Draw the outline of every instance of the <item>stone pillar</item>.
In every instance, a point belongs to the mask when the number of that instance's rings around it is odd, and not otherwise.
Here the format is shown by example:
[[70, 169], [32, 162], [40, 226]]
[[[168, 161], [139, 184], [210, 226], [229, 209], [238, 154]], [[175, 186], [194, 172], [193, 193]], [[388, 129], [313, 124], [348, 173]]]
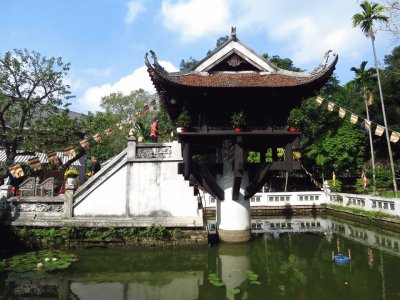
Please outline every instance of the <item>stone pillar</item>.
[[251, 251], [249, 243], [242, 243], [233, 245], [223, 244], [219, 245], [218, 250], [219, 265], [220, 271], [220, 276], [222, 280], [226, 286], [226, 299], [237, 299], [234, 295], [229, 292], [230, 289], [239, 287], [243, 285], [243, 284], [248, 285], [247, 280], [248, 282], [246, 270], [251, 270], [251, 264], [250, 259]]
[[11, 195], [11, 185], [1, 185], [0, 188], [0, 210], [2, 210], [6, 209], [7, 205], [7, 200]]
[[72, 218], [73, 216], [73, 195], [76, 187], [73, 185], [66, 184], [65, 189], [64, 211], [63, 218], [65, 219]]
[[250, 232], [251, 226], [250, 201], [244, 199], [244, 190], [248, 185], [249, 180], [247, 171], [243, 173], [238, 200], [232, 200], [232, 193], [234, 178], [233, 162], [234, 156], [234, 145], [229, 141], [224, 141], [222, 151], [223, 175], [217, 177], [217, 181], [219, 185], [225, 192], [225, 200], [217, 200], [217, 227], [219, 239], [224, 242], [236, 243], [249, 241], [251, 236]]
[[136, 158], [136, 145], [137, 141], [135, 136], [131, 136], [127, 138], [127, 157], [128, 161], [129, 161]]

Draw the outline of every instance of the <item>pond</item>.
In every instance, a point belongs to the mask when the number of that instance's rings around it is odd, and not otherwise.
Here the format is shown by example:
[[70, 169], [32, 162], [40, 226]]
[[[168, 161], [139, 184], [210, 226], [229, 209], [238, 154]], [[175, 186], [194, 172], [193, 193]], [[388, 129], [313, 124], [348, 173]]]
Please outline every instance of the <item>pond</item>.
[[[334, 218], [318, 218], [293, 218], [289, 220], [282, 218], [256, 219], [252, 221], [253, 231], [258, 236], [247, 244], [218, 244], [211, 247], [189, 248], [147, 249], [87, 249], [72, 251], [80, 258], [69, 269], [25, 277], [4, 273], [0, 273], [0, 299], [116, 299], [298, 299], [400, 299], [400, 234]], [[332, 260], [332, 251], [348, 255], [348, 249], [351, 249], [351, 263], [344, 265], [336, 265]]]

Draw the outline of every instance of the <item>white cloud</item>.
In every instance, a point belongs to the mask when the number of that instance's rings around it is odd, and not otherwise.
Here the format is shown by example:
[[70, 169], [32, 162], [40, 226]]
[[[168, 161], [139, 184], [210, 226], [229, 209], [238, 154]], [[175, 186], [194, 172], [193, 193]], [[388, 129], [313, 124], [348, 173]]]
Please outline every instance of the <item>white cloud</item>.
[[85, 70], [86, 73], [93, 76], [100, 77], [109, 77], [111, 74], [114, 68], [114, 66], [111, 66], [105, 69], [93, 68], [89, 68]]
[[143, 1], [137, 0], [133, 0], [127, 3], [128, 8], [127, 15], [126, 15], [124, 20], [126, 24], [131, 24], [136, 18], [139, 14], [145, 12], [146, 10], [146, 8], [142, 2]]
[[164, 0], [162, 4], [161, 12], [163, 17], [163, 25], [169, 30], [178, 32], [184, 42], [189, 42], [210, 34], [213, 35], [226, 32], [227, 28], [226, 25], [229, 22], [230, 0], [200, 0], [180, 1], [176, 3], [172, 3], [168, 0]]
[[360, 10], [359, 2], [346, 0], [325, 1], [315, 0], [300, 1], [286, 0], [277, 1], [271, 0], [248, 0], [244, 1], [226, 0], [213, 1], [209, 0], [183, 0], [175, 2], [164, 0], [162, 6], [163, 25], [169, 30], [177, 32], [184, 42], [191, 42], [203, 37], [216, 37], [220, 34], [228, 34], [231, 25], [236, 25], [239, 39], [247, 34], [252, 34], [262, 32], [266, 33], [266, 42], [274, 43], [274, 50], [283, 46], [285, 53], [273, 53], [266, 43], [265, 51], [292, 58], [296, 65], [302, 66], [310, 64], [315, 64], [327, 50], [331, 49], [341, 55], [348, 55], [354, 58], [364, 52], [368, 42], [358, 28], [352, 28], [351, 19], [354, 14]]
[[[106, 83], [102, 85], [98, 86], [90, 87], [84, 92], [82, 100], [80, 101], [81, 111], [97, 111], [101, 110], [100, 106], [102, 97], [107, 96], [112, 93], [120, 92], [125, 95], [129, 94], [130, 92], [141, 88], [151, 93], [155, 93], [155, 89], [152, 83], [148, 74], [146, 65], [135, 70], [130, 74], [121, 78], [117, 82], [113, 83]], [[158, 61], [166, 70], [171, 72], [178, 70], [173, 64], [167, 61]]]

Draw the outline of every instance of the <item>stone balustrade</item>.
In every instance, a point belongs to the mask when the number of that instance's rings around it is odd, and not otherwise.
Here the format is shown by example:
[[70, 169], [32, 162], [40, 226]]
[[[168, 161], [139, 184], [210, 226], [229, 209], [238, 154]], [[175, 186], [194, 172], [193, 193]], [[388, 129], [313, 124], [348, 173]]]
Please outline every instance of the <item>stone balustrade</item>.
[[[320, 191], [312, 191], [310, 192], [285, 192], [259, 193], [255, 194], [250, 200], [250, 205], [252, 208], [263, 207], [276, 207], [289, 206], [293, 207], [300, 206], [317, 206], [329, 204], [333, 204], [362, 209], [370, 211], [378, 211], [393, 215], [400, 216], [400, 199], [396, 198], [387, 198], [371, 195], [340, 193], [331, 193]], [[216, 208], [216, 199], [206, 193], [202, 197], [203, 206], [207, 208]]]

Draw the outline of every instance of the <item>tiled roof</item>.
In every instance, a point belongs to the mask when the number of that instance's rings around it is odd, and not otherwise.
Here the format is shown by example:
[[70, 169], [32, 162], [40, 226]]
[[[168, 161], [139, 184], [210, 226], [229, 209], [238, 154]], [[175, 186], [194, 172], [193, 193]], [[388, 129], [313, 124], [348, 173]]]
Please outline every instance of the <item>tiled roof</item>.
[[[27, 155], [29, 154], [19, 155], [17, 154], [14, 160], [15, 163], [21, 163], [23, 164], [28, 163], [29, 160], [33, 158], [38, 157], [41, 163], [48, 163], [48, 161], [47, 154], [39, 152], [35, 152], [35, 155]], [[66, 156], [65, 156], [63, 152], [57, 152], [57, 157], [60, 158], [63, 164], [64, 164], [71, 159], [70, 158]], [[4, 149], [0, 149], [0, 165], [4, 165], [4, 164], [6, 160], [6, 154]], [[77, 160], [70, 165], [74, 166], [82, 166], [81, 159]]]
[[298, 77], [279, 74], [275, 74], [261, 75], [257, 72], [245, 73], [225, 73], [225, 72], [210, 74], [206, 76], [195, 74], [191, 74], [178, 76], [174, 76], [164, 73], [157, 72], [157, 75], [169, 81], [179, 85], [198, 87], [237, 87], [241, 88], [252, 87], [283, 87], [300, 86], [315, 81], [322, 77], [326, 73], [308, 77]]
[[328, 78], [332, 75], [339, 57], [336, 54], [332, 63], [328, 66], [319, 67], [314, 72], [298, 72], [288, 71], [280, 69], [271, 73], [265, 72], [250, 71], [240, 72], [218, 72], [212, 73], [204, 72], [202, 73], [190, 71], [169, 73], [155, 60], [154, 64], [149, 64], [146, 53], [145, 60], [151, 78], [156, 89], [160, 91], [160, 83], [163, 82], [179, 86], [221, 88], [255, 88], [260, 87], [271, 88], [294, 87], [298, 87], [310, 85], [314, 83], [320, 83], [324, 84]]

